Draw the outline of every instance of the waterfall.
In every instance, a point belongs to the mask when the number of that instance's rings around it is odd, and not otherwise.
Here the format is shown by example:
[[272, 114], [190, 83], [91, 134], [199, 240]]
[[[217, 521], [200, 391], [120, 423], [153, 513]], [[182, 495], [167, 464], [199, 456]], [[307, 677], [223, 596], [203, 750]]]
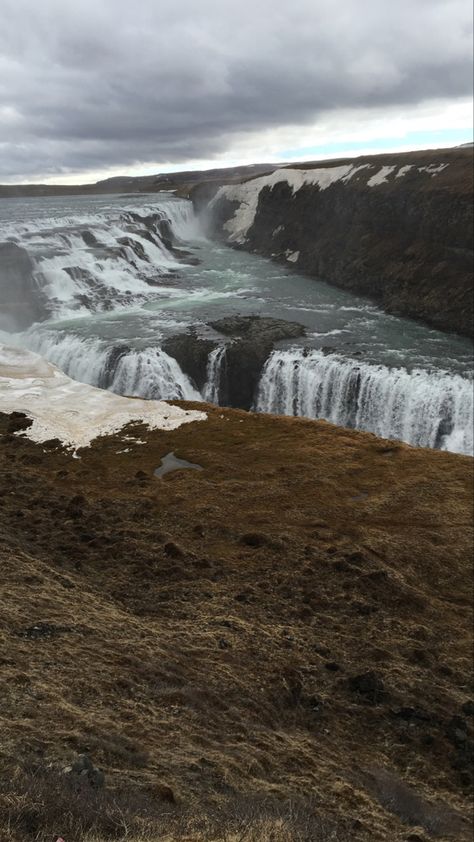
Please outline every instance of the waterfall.
[[219, 404], [220, 391], [223, 365], [225, 359], [226, 349], [225, 344], [212, 350], [209, 355], [207, 367], [207, 379], [203, 391], [203, 399], [210, 403]]
[[144, 351], [131, 352], [122, 356], [119, 361], [112, 381], [111, 390], [126, 396], [168, 400], [177, 399], [199, 401], [203, 400], [200, 393], [194, 389], [188, 378], [182, 371], [177, 361], [159, 348], [149, 348]]
[[473, 383], [463, 377], [440, 371], [431, 372], [419, 369], [409, 372], [404, 369], [369, 364], [314, 350], [308, 353], [303, 348], [273, 352], [267, 361], [260, 380], [256, 404], [257, 411], [325, 419], [339, 425], [372, 432], [381, 437], [399, 439], [413, 445], [443, 449], [468, 454], [473, 453]]
[[85, 339], [59, 331], [41, 331], [23, 335], [29, 348], [43, 356], [75, 380], [112, 391], [122, 395], [149, 399], [166, 400], [180, 399], [198, 401], [202, 400], [201, 394], [195, 389], [175, 359], [171, 357], [158, 347], [150, 347], [143, 350], [133, 350], [123, 343], [110, 346], [107, 342], [94, 339]]
[[[202, 238], [191, 202], [167, 197], [150, 204], [134, 207], [103, 208], [98, 212], [92, 208], [88, 214], [28, 217], [24, 220], [0, 221], [0, 243], [15, 243], [18, 248], [18, 260], [29, 260], [33, 268], [32, 296], [40, 301], [46, 317], [57, 319], [71, 318], [128, 307], [133, 304], [141, 304], [156, 296], [163, 281], [182, 267], [182, 252], [174, 248]], [[0, 298], [4, 281], [0, 276]]]

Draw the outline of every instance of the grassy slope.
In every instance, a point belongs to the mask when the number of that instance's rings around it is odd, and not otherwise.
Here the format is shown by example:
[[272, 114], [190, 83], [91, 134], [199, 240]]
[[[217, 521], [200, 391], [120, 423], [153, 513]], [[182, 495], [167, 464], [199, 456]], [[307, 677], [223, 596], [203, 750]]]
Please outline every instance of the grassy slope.
[[[192, 810], [262, 797], [303, 799], [347, 830], [344, 839], [405, 840], [409, 831], [392, 810], [452, 838], [464, 838], [463, 822], [448, 812], [466, 813], [468, 775], [450, 724], [474, 691], [470, 679], [471, 578], [471, 459], [411, 448], [320, 423], [209, 408], [209, 422], [191, 424], [172, 432], [140, 432], [147, 445], [137, 445], [118, 436], [98, 442], [77, 460], [58, 449], [45, 449], [7, 434], [0, 438], [1, 596], [0, 637], [0, 765], [13, 780], [21, 766], [62, 765], [84, 750], [106, 772], [108, 787], [134, 787]], [[151, 473], [168, 451], [203, 465], [204, 472], [176, 472], [159, 481]], [[385, 690], [376, 700], [351, 689], [350, 678], [374, 670]], [[5, 829], [12, 795], [0, 796], [1, 840], [36, 838]], [[25, 630], [40, 622], [55, 625], [52, 636], [33, 640]], [[398, 780], [407, 782], [423, 800], [410, 809], [403, 791]], [[0, 430], [8, 434], [10, 421], [0, 415]], [[418, 714], [399, 714], [411, 706]], [[432, 803], [448, 805], [443, 813]]]

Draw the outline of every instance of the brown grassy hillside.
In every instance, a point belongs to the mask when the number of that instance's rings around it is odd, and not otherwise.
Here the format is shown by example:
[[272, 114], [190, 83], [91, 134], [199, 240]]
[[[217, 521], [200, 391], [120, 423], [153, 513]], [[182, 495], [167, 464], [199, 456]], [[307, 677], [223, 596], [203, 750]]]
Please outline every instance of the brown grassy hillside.
[[[467, 839], [472, 752], [471, 606], [471, 458], [412, 448], [318, 422], [256, 415], [210, 407], [209, 419], [168, 432], [130, 429], [145, 445], [119, 435], [98, 441], [77, 460], [53, 443], [46, 448], [12, 435], [22, 421], [0, 415], [1, 614], [0, 619], [0, 840], [19, 842], [89, 839], [94, 827], [98, 839], [122, 838], [154, 840], [382, 840]], [[61, 769], [83, 753], [105, 774], [106, 788], [95, 790], [86, 779], [72, 785]], [[204, 471], [178, 471], [158, 480], [152, 473], [169, 451], [202, 466]]]

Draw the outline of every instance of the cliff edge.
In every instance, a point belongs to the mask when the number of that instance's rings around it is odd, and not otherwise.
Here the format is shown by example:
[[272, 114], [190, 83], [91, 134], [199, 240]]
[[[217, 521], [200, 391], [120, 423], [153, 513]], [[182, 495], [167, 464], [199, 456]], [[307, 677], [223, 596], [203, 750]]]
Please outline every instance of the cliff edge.
[[213, 196], [206, 184], [194, 189], [192, 196], [196, 209], [206, 207], [211, 231], [233, 245], [285, 262], [303, 272], [375, 300], [388, 312], [419, 319], [439, 329], [473, 336], [473, 150], [468, 148], [376, 156], [281, 168], [270, 174], [241, 183], [221, 186]]

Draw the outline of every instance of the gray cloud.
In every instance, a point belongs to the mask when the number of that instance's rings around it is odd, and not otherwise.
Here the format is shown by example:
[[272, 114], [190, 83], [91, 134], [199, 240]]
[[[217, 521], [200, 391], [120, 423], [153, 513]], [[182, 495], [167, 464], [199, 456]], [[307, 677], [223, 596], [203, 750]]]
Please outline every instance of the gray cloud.
[[78, 3], [62, 0], [0, 0], [0, 181], [157, 161], [180, 162], [199, 157], [209, 158], [229, 147], [235, 134], [314, 121], [321, 112], [351, 107], [406, 106], [434, 99], [454, 99], [470, 94], [472, 36], [470, 3], [465, 0], [313, 0], [243, 0], [231, 4], [223, 0], [134, 0], [82, 0]]

